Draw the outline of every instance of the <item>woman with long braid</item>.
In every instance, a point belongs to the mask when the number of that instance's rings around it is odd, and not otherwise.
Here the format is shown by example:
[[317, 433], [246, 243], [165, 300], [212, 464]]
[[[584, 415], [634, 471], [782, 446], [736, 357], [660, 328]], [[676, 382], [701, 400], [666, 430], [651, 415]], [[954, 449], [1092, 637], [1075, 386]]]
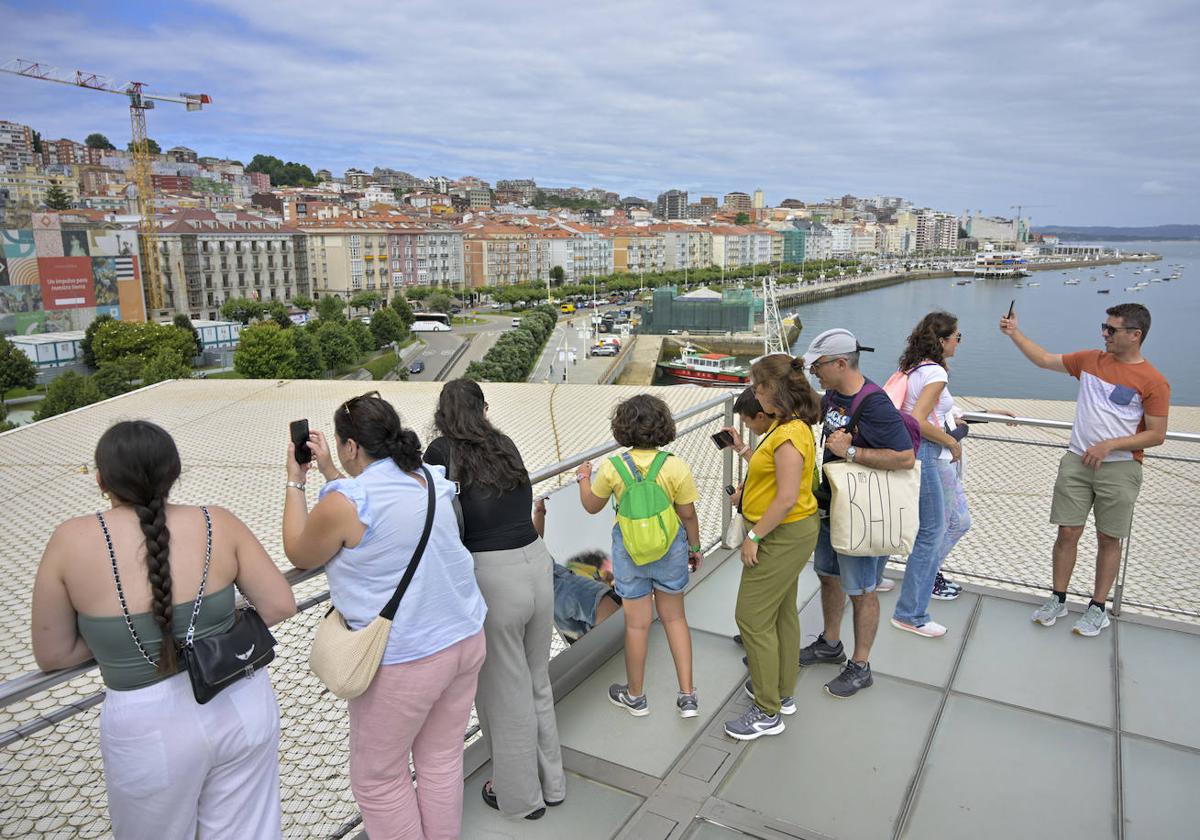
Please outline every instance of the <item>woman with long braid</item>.
[[167, 498], [182, 469], [175, 443], [163, 428], [143, 420], [117, 423], [102, 436], [95, 451], [96, 481], [111, 505], [110, 511], [66, 520], [52, 534], [38, 569], [32, 603], [32, 637], [35, 660], [44, 671], [65, 668], [96, 658], [107, 690], [100, 721], [100, 741], [113, 833], [118, 840], [250, 837], [281, 837], [278, 772], [279, 712], [267, 672], [261, 671], [228, 687], [205, 705], [197, 704], [177, 651], [192, 619], [196, 596], [202, 596], [194, 627], [196, 639], [227, 632], [234, 623], [235, 586], [250, 599], [265, 623], [274, 624], [296, 613], [291, 588], [247, 526], [226, 509], [171, 504]]

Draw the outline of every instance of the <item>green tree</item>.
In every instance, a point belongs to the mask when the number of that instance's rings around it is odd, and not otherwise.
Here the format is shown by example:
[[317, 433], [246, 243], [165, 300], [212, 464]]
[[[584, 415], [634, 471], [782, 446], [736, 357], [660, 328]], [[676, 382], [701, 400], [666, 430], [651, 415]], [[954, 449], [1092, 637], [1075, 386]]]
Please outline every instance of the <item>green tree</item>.
[[354, 319], [346, 325], [347, 332], [353, 340], [360, 354], [368, 353], [376, 349], [376, 342], [373, 334], [367, 325], [360, 320]]
[[[147, 138], [147, 145], [148, 149], [151, 154], [161, 154], [162, 151], [160, 145], [154, 140], [150, 138]], [[132, 152], [134, 151], [134, 142], [131, 140], [127, 145], [127, 151]]]
[[327, 294], [320, 298], [317, 304], [318, 316], [322, 321], [335, 321], [344, 323], [346, 319], [345, 312], [345, 303], [337, 294]]
[[85, 144], [88, 148], [104, 150], [115, 150], [116, 147], [112, 144], [106, 136], [100, 133], [91, 133], [85, 139]]
[[85, 330], [85, 334], [81, 342], [81, 360], [90, 370], [95, 370], [97, 366], [92, 346], [93, 339], [98, 329], [106, 323], [116, 320], [110, 314], [101, 314], [92, 320]]
[[324, 365], [329, 369], [337, 371], [350, 366], [356, 362], [360, 355], [358, 346], [345, 324], [334, 321], [325, 321], [317, 331], [317, 337]]
[[549, 275], [554, 284], [561, 285], [565, 278], [565, 271], [561, 265], [555, 265], [550, 270]]
[[188, 315], [184, 313], [177, 313], [173, 319], [173, 324], [177, 327], [188, 331], [193, 337], [194, 356], [201, 356], [203, 352], [203, 345], [198, 331], [192, 323]]
[[305, 295], [297, 295], [292, 298], [292, 305], [296, 308], [306, 313], [314, 307], [315, 303], [311, 298]]
[[40, 132], [34, 130], [32, 133], [32, 151], [36, 154], [41, 154], [43, 151], [42, 136]]
[[356, 293], [350, 298], [349, 305], [352, 310], [359, 309], [363, 309], [374, 310], [380, 301], [380, 297], [379, 293], [373, 290], [365, 290]]
[[245, 166], [245, 171], [267, 174], [270, 178], [273, 186], [315, 186], [318, 182], [316, 177], [308, 166], [292, 162], [285, 163], [277, 157], [259, 154], [254, 156], [249, 165]]
[[94, 335], [92, 345], [97, 366], [127, 356], [136, 356], [146, 363], [162, 349], [168, 350], [175, 355], [181, 364], [187, 364], [194, 355], [194, 339], [190, 332], [179, 327], [148, 322], [144, 323], [117, 321], [110, 321], [103, 324]]
[[137, 386], [136, 381], [142, 378], [143, 363], [138, 356], [127, 356], [122, 358], [109, 361], [100, 366], [92, 378], [103, 398], [110, 398], [134, 390]]
[[262, 317], [266, 311], [266, 307], [262, 302], [243, 297], [227, 299], [221, 308], [222, 317], [228, 320], [237, 321], [244, 325], [248, 325], [251, 321]]
[[445, 313], [449, 313], [454, 304], [450, 296], [444, 292], [438, 292], [431, 294], [425, 302], [428, 311]]
[[293, 376], [298, 379], [319, 379], [323, 377], [325, 369], [322, 359], [319, 343], [315, 333], [305, 329], [297, 329], [289, 331], [291, 336], [296, 353]]
[[33, 388], [36, 384], [36, 367], [28, 355], [15, 345], [0, 335], [0, 419], [7, 414], [5, 399], [8, 391], [18, 388]]
[[275, 300], [267, 307], [267, 313], [272, 321], [278, 325], [281, 329], [287, 329], [293, 326], [290, 316], [288, 307], [281, 301]]
[[70, 196], [63, 188], [56, 184], [52, 184], [47, 190], [45, 202], [47, 209], [58, 211], [69, 210], [72, 206], [72, 202]]
[[41, 420], [97, 402], [103, 397], [96, 384], [91, 377], [81, 375], [74, 371], [67, 371], [56, 378], [49, 384], [46, 397], [38, 406], [34, 415], [34, 420]]
[[398, 342], [403, 339], [406, 329], [395, 309], [386, 307], [374, 313], [369, 326], [377, 347], [382, 347], [393, 342]]
[[148, 385], [172, 379], [187, 379], [192, 377], [192, 366], [170, 347], [159, 346], [144, 363], [142, 375], [142, 385]]
[[427, 286], [415, 286], [406, 288], [405, 295], [409, 300], [418, 301], [423, 301], [432, 294], [434, 290]]
[[735, 216], [734, 225], [747, 225], [750, 223], [751, 219], [750, 215], [744, 212], [740, 212]]
[[292, 378], [296, 369], [297, 349], [290, 335], [271, 320], [246, 327], [241, 331], [239, 346], [234, 355], [234, 367], [237, 373], [248, 379], [265, 379]]
[[409, 330], [413, 324], [414, 318], [413, 309], [404, 295], [398, 295], [391, 300], [391, 307], [397, 314], [405, 331]]

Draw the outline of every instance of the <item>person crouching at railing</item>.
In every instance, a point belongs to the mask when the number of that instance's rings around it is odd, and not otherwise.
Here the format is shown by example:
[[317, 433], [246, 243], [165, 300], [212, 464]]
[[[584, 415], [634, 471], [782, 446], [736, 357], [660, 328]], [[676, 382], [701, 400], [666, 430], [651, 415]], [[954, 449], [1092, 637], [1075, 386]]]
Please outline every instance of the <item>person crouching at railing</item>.
[[115, 424], [102, 435], [95, 450], [96, 481], [112, 510], [68, 520], [55, 529], [41, 560], [32, 598], [32, 638], [35, 661], [44, 671], [70, 667], [95, 658], [106, 688], [100, 726], [100, 742], [113, 834], [119, 840], [163, 840], [235, 837], [274, 838], [281, 837], [278, 758], [279, 714], [266, 668], [236, 680], [201, 705], [181, 659], [180, 641], [185, 638], [200, 643], [235, 629], [235, 585], [253, 604], [261, 621], [273, 625], [293, 615], [297, 608], [290, 586], [248, 528], [227, 509], [169, 504], [167, 496], [182, 471], [178, 451], [170, 435], [159, 426], [140, 420]]
[[442, 436], [428, 444], [426, 462], [446, 465], [447, 475], [459, 484], [464, 541], [474, 558], [474, 574], [489, 608], [486, 626], [488, 656], [480, 673], [476, 704], [481, 730], [490, 747], [493, 777], [482, 786], [481, 795], [487, 805], [507, 815], [536, 820], [565, 799], [566, 787], [549, 671], [553, 618], [552, 557], [531, 523], [532, 486], [516, 444], [490, 422], [482, 388], [473, 380], [456, 379], [443, 385], [433, 423]]
[[[563, 564], [555, 562], [553, 567], [554, 619], [555, 627], [568, 644], [572, 644], [617, 611], [621, 605], [621, 598], [612, 590], [613, 578], [611, 572], [601, 571], [608, 558], [600, 551], [586, 551], [571, 557]], [[545, 536], [546, 499], [542, 498], [535, 501], [532, 522], [539, 536]]]
[[741, 547], [742, 573], [735, 611], [751, 674], [744, 691], [755, 701], [740, 718], [725, 723], [725, 734], [742, 741], [784, 732], [782, 716], [796, 712], [793, 695], [799, 668], [800, 628], [796, 602], [799, 576], [814, 551], [820, 526], [812, 486], [816, 450], [811, 426], [819, 420], [820, 400], [806, 379], [802, 360], [778, 353], [758, 360], [751, 368], [753, 393], [764, 412], [774, 419], [752, 452], [733, 428], [727, 429], [733, 437], [735, 450], [750, 463], [740, 497], [741, 511], [749, 528]]
[[693, 681], [691, 636], [684, 609], [683, 596], [691, 571], [700, 567], [699, 526], [694, 504], [698, 494], [692, 472], [683, 460], [658, 448], [674, 441], [677, 429], [668, 406], [659, 398], [640, 394], [618, 405], [611, 420], [614, 439], [629, 450], [602, 462], [593, 479], [590, 461], [577, 468], [582, 506], [590, 513], [599, 513], [613, 496], [618, 517], [613, 529], [612, 557], [616, 592], [623, 600], [626, 630], [625, 649], [627, 684], [611, 684], [608, 695], [611, 702], [635, 716], [649, 715], [649, 704], [644, 692], [644, 673], [652, 615], [651, 594], [676, 667], [679, 689], [675, 707], [683, 719], [698, 716], [698, 698]]
[[[410, 564], [418, 565], [399, 597], [380, 663], [366, 689], [349, 700], [351, 787], [371, 840], [414, 838], [448, 840], [461, 834], [463, 740], [485, 651], [483, 624], [487, 609], [474, 578], [470, 554], [460, 541], [451, 501], [455, 490], [440, 468], [423, 466], [417, 434], [403, 427], [395, 409], [375, 392], [346, 401], [334, 413], [335, 447], [346, 478], [333, 465], [329, 443], [320, 431], [309, 432], [313, 460], [326, 480], [319, 503], [309, 513], [304, 491], [306, 464], [298, 464], [290, 444], [283, 524], [284, 551], [295, 567], [308, 570], [325, 564], [331, 600], [349, 628], [364, 632], [394, 598]], [[410, 757], [416, 776], [416, 792], [410, 772]], [[432, 497], [433, 517], [427, 520]]]

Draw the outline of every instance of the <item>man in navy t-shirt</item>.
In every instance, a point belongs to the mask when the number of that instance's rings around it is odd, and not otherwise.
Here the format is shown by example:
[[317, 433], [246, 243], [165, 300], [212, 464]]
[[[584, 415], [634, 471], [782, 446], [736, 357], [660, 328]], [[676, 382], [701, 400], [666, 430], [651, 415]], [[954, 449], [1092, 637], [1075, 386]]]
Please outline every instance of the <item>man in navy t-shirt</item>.
[[[916, 460], [911, 436], [895, 406], [883, 391], [864, 397], [853, 437], [847, 430], [854, 398], [868, 382], [859, 370], [859, 352], [873, 349], [861, 346], [853, 334], [844, 329], [832, 329], [817, 335], [804, 355], [805, 364], [826, 390], [823, 421], [824, 463], [843, 460], [878, 469], [910, 469]], [[846, 663], [840, 675], [824, 685], [827, 693], [844, 699], [873, 683], [868, 657], [879, 625], [879, 604], [876, 592], [888, 557], [863, 557], [840, 555], [831, 546], [827, 514], [824, 510], [814, 556], [814, 567], [819, 577], [825, 629], [815, 642], [801, 650], [800, 666]], [[853, 606], [854, 656], [848, 661], [839, 636], [846, 594]], [[828, 498], [828, 481], [822, 478], [822, 497]]]

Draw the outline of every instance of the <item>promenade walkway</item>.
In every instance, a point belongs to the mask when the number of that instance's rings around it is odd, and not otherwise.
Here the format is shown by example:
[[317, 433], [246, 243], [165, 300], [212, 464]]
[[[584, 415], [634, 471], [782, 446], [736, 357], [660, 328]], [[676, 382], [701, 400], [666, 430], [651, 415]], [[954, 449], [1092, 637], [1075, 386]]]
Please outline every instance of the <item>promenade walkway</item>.
[[[742, 748], [725, 742], [715, 727], [739, 704], [740, 652], [729, 639], [737, 567], [714, 551], [686, 603], [696, 631], [698, 678], [706, 716], [686, 731], [670, 709], [668, 685], [651, 682], [656, 712], [643, 721], [626, 717], [596, 693], [619, 669], [619, 621], [603, 626], [552, 662], [572, 783], [569, 802], [538, 823], [503, 822], [476, 800], [486, 757], [470, 747], [466, 837], [737, 837], [695, 815], [756, 837], [992, 836], [1007, 824], [1023, 837], [1035, 817], [1067, 837], [1182, 837], [1176, 819], [1191, 812], [1155, 798], [1199, 788], [1200, 660], [1192, 631], [1200, 620], [1195, 531], [1200, 464], [1194, 446], [1172, 443], [1155, 452], [1181, 460], [1150, 459], [1133, 532], [1123, 618], [1099, 640], [1077, 639], [1062, 622], [1046, 635], [1029, 636], [1028, 599], [1046, 590], [1053, 528], [1047, 524], [1049, 492], [1064, 433], [987, 424], [968, 438], [967, 489], [976, 525], [949, 559], [954, 577], [973, 586], [970, 595], [932, 609], [951, 634], [935, 643], [882, 628], [877, 657], [878, 686], [860, 700], [837, 704], [819, 690], [825, 674], [804, 675], [798, 691], [802, 708], [783, 737]], [[304, 417], [329, 432], [333, 408], [349, 397], [377, 387], [427, 441], [440, 383], [194, 380], [164, 383], [0, 435], [0, 567], [8, 583], [0, 592], [0, 680], [33, 670], [27, 615], [34, 568], [55, 524], [101, 507], [90, 464], [95, 440], [114, 420], [149, 416], [176, 436], [185, 465], [175, 500], [224, 505], [246, 521], [281, 567], [282, 455], [289, 421]], [[105, 837], [108, 831], [97, 737], [100, 682], [94, 671], [0, 708], [0, 734], [24, 726], [30, 734], [0, 742], [0, 837]], [[284, 717], [281, 756], [286, 837], [327, 837], [346, 828], [357, 814], [348, 785], [346, 705], [325, 693], [307, 667], [308, 642], [323, 611], [318, 606], [279, 627], [280, 655], [271, 669]], [[486, 384], [492, 419], [516, 440], [531, 470], [541, 469], [608, 440], [610, 410], [620, 399], [650, 390], [679, 412], [714, 398], [711, 389], [575, 385]], [[674, 449], [692, 465], [703, 493], [698, 507], [705, 546], [720, 538], [721, 462], [708, 437], [721, 419], [681, 421], [688, 433]], [[1024, 415], [1071, 420], [1072, 403], [962, 399], [970, 408], [1003, 407]], [[1200, 432], [1200, 408], [1173, 409], [1171, 430]], [[651, 680], [670, 679], [657, 629]], [[298, 599], [310, 599], [327, 588], [320, 576], [297, 585]], [[1080, 548], [1080, 575], [1090, 575], [1092, 542]], [[538, 483], [539, 494], [570, 483], [566, 474]], [[1154, 623], [1164, 617], [1186, 623], [1164, 630]], [[843, 743], [840, 734], [860, 730], [868, 736]], [[850, 780], [862, 782], [861, 795], [851, 796]], [[83, 709], [78, 715], [59, 712], [68, 703]]]

